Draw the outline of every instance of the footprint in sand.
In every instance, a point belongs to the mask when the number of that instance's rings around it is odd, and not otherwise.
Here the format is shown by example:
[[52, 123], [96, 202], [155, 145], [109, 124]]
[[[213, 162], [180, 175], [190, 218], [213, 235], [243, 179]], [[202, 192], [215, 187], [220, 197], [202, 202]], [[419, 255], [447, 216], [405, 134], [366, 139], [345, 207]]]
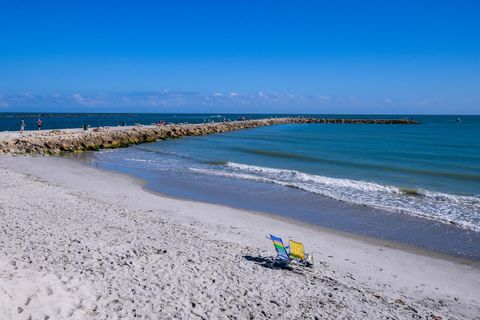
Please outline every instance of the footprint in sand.
[[80, 280], [72, 278], [67, 281], [63, 281], [53, 274], [43, 273], [36, 271], [23, 269], [13, 270], [4, 270], [3, 267], [0, 271], [0, 278], [2, 274], [11, 273], [11, 277], [2, 279], [0, 283], [0, 319], [62, 319], [71, 316], [71, 319], [90, 319], [88, 312], [95, 307], [96, 297], [89, 284], [83, 283]]

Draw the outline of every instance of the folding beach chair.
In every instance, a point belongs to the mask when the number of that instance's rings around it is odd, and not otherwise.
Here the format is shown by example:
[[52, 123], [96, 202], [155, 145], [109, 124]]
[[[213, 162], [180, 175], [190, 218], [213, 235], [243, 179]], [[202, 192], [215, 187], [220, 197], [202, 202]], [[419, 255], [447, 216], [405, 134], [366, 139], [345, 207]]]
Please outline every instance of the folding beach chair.
[[285, 264], [287, 264], [290, 262], [290, 258], [287, 249], [289, 247], [285, 247], [281, 238], [274, 236], [270, 234], [269, 240], [270, 239], [273, 243], [278, 256], [275, 257], [275, 261], [279, 261]]

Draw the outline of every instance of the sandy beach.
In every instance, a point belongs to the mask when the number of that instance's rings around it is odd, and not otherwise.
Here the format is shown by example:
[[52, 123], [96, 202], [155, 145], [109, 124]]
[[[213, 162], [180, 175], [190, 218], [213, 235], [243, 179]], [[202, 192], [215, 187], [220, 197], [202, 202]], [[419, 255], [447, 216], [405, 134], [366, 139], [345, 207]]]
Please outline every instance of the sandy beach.
[[[68, 159], [49, 157], [14, 157], [5, 155], [0, 157], [0, 319], [284, 319], [480, 319], [480, 267], [478, 262], [429, 252], [392, 243], [369, 239], [280, 219], [272, 216], [215, 205], [170, 198], [144, 190], [142, 182], [127, 176], [95, 169]], [[270, 233], [304, 242], [307, 251], [315, 254], [314, 270], [272, 268], [268, 261], [274, 253], [272, 244], [265, 236]]]

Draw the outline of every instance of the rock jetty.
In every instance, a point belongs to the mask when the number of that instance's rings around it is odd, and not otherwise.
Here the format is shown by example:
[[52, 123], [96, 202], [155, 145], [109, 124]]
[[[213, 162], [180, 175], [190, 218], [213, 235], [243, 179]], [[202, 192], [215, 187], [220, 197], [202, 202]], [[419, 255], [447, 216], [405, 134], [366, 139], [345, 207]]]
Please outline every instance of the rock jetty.
[[179, 124], [155, 126], [111, 127], [97, 128], [88, 130], [72, 129], [17, 133], [0, 133], [0, 154], [16, 154], [25, 155], [29, 154], [50, 155], [61, 154], [67, 152], [75, 152], [113, 148], [125, 147], [130, 145], [188, 136], [199, 136], [236, 130], [281, 124], [305, 124], [318, 123], [353, 124], [417, 124], [416, 120], [402, 119], [327, 119], [296, 117], [288, 118], [271, 118], [267, 119], [195, 124]]

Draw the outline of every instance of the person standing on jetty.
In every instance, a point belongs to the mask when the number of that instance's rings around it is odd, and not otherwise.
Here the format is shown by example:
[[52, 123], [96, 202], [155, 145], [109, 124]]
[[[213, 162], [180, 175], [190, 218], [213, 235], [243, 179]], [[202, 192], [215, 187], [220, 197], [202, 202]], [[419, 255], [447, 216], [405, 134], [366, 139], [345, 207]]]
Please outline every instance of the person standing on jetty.
[[37, 124], [38, 130], [41, 130], [43, 122], [40, 118], [40, 116], [37, 121]]
[[23, 132], [25, 129], [25, 122], [23, 118], [20, 122], [20, 132]]

